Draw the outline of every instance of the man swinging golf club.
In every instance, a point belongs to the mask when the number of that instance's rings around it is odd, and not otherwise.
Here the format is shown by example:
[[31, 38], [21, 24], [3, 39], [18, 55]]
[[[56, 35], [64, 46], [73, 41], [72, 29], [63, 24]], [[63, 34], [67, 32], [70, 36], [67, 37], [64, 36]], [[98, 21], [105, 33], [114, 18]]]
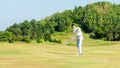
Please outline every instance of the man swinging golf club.
[[82, 46], [83, 36], [80, 28], [75, 26], [75, 24], [70, 25], [73, 27], [73, 31], [76, 35], [76, 45], [78, 50], [78, 54], [76, 55], [82, 55], [83, 54], [82, 51]]

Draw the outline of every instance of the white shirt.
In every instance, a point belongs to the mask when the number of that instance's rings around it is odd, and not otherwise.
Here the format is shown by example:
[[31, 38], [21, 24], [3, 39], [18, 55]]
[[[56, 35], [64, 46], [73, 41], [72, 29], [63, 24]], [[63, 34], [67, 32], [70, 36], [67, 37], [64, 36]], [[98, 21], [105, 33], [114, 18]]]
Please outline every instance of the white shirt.
[[77, 36], [82, 36], [82, 33], [80, 28], [79, 27], [75, 27], [73, 30], [74, 34], [75, 32]]

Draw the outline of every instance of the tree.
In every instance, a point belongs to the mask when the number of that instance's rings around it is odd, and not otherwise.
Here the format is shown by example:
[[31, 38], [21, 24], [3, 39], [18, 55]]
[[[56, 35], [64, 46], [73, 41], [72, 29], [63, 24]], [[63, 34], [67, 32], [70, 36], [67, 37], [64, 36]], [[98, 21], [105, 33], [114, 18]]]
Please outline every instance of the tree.
[[22, 34], [20, 35], [25, 36], [29, 36], [30, 38], [31, 34], [31, 27], [32, 27], [28, 21], [26, 19], [24, 22], [20, 24], [20, 28], [22, 32]]
[[31, 38], [33, 40], [37, 38], [37, 33], [38, 29], [37, 31], [38, 27], [37, 22], [35, 19], [33, 19], [30, 21], [31, 29], [30, 27], [31, 33], [30, 39]]
[[15, 24], [17, 23], [13, 24], [14, 25], [9, 27], [5, 30], [11, 32], [14, 36], [14, 40], [17, 40], [18, 36], [22, 34], [22, 32], [20, 28], [19, 24]]
[[7, 42], [12, 43], [14, 41], [13, 38], [13, 34], [11, 32], [5, 31], [4, 32], [0, 32], [0, 41], [9, 41]]
[[83, 22], [84, 16], [84, 8], [80, 6], [79, 7], [75, 6], [75, 8], [73, 10], [73, 14], [72, 19], [74, 19], [74, 22], [78, 24], [81, 24]]
[[44, 35], [43, 30], [43, 26], [41, 22], [39, 21], [38, 20], [37, 27], [38, 27], [36, 33], [38, 42], [39, 41], [41, 40], [39, 39], [42, 39]]
[[[120, 8], [120, 4], [113, 4], [108, 2], [103, 2], [98, 2], [86, 5], [85, 7], [79, 6], [74, 6], [76, 7], [72, 10], [66, 10], [60, 13], [61, 12], [58, 12], [50, 16], [44, 17], [46, 18], [39, 20], [41, 21], [37, 21], [34, 19], [33, 18], [30, 22], [26, 20], [23, 22], [19, 24], [12, 24], [14, 25], [9, 27], [5, 30], [13, 34], [13, 39], [17, 41], [17, 40], [20, 41], [27, 39], [32, 40], [38, 40], [44, 39], [46, 41], [54, 41], [51, 39], [51, 35], [56, 32], [65, 32], [70, 31], [70, 26], [73, 22], [74, 23], [80, 26], [84, 32], [89, 33], [93, 33], [95, 38], [102, 39], [102, 38], [106, 40], [112, 41], [116, 41], [120, 40]], [[0, 38], [7, 41], [8, 39], [9, 38], [3, 35], [5, 33], [1, 32], [0, 34], [1, 34]]]

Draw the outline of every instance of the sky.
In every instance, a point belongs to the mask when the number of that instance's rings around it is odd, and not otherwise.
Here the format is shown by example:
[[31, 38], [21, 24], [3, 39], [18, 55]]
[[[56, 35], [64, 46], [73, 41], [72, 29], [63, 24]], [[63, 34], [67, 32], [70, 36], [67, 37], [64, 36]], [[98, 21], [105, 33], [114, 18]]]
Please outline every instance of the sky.
[[68, 9], [73, 10], [75, 6], [82, 6], [84, 7], [85, 5], [97, 2], [105, 1], [113, 3], [120, 4], [120, 0], [0, 0], [0, 31], [3, 31], [4, 30], [11, 25], [13, 25], [15, 23], [20, 23], [24, 21], [24, 20], [28, 20], [29, 21], [33, 19], [38, 20], [36, 21], [43, 19], [47, 16], [49, 16], [57, 12], [61, 12]]

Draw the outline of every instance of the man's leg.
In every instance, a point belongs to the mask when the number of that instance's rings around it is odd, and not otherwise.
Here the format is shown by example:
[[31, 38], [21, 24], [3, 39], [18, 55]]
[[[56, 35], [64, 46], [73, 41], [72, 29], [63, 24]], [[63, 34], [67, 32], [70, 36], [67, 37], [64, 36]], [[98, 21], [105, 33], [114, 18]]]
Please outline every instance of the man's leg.
[[81, 54], [80, 53], [79, 42], [79, 41], [80, 40], [78, 36], [76, 39], [76, 45], [78, 54], [77, 55]]
[[81, 55], [82, 55], [82, 44], [83, 38], [81, 36], [78, 41], [78, 54]]

